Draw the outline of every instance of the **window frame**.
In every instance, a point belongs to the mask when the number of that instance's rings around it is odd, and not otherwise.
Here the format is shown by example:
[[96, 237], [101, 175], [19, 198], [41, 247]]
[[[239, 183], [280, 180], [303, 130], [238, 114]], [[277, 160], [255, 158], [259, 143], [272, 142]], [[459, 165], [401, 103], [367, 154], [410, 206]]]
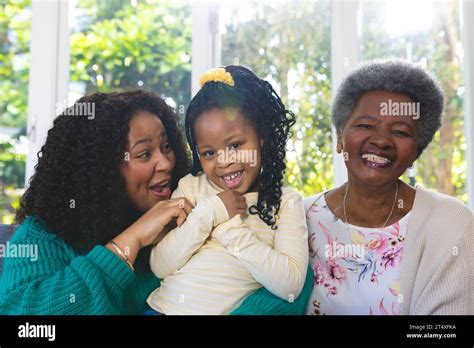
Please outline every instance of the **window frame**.
[[[55, 117], [57, 105], [63, 105], [68, 93], [70, 51], [68, 14], [69, 0], [32, 0], [32, 10], [31, 63], [29, 77], [27, 136], [29, 141], [29, 149], [26, 162], [26, 184], [33, 173], [37, 160], [37, 154], [44, 142]], [[359, 0], [333, 0], [331, 4], [331, 44], [332, 90], [335, 91], [346, 74], [360, 63]], [[193, 1], [192, 6], [193, 27], [192, 32], [192, 96], [199, 90], [198, 77], [208, 69], [221, 65], [221, 37], [219, 31], [218, 1]], [[474, 23], [467, 18], [474, 18], [474, 2], [467, 0], [460, 0], [461, 36], [464, 51], [463, 70], [465, 84], [464, 105], [464, 114], [466, 139], [467, 182], [468, 206], [474, 210], [474, 40], [468, 40], [468, 36], [474, 37]], [[334, 128], [333, 131], [334, 185], [338, 186], [345, 182], [347, 178], [343, 157], [335, 152], [336, 136]]]

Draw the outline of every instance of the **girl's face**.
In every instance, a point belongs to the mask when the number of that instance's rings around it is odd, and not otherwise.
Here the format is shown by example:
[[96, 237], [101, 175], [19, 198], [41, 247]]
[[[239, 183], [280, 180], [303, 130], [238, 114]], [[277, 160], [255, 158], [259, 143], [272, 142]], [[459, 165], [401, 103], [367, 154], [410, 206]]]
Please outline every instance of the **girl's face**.
[[381, 186], [394, 183], [415, 160], [417, 155], [418, 119], [417, 115], [393, 113], [387, 113], [383, 107], [389, 105], [410, 105], [400, 103], [412, 103], [411, 98], [403, 94], [381, 91], [372, 91], [364, 94], [360, 97], [346, 123], [342, 132], [338, 137], [338, 141], [344, 152], [346, 166], [351, 177], [361, 183], [373, 186]]
[[215, 184], [224, 190], [235, 190], [243, 194], [250, 191], [258, 191], [258, 180], [261, 164], [261, 149], [262, 143], [255, 128], [251, 123], [238, 109], [232, 108], [221, 109], [215, 108], [201, 114], [195, 121], [193, 127], [197, 148], [202, 168], [207, 177]]
[[126, 184], [126, 191], [132, 203], [139, 211], [144, 212], [148, 210], [159, 201], [169, 199], [171, 194], [170, 184], [172, 172], [175, 166], [175, 156], [167, 137], [165, 128], [161, 121], [156, 115], [146, 111], [142, 111], [133, 116], [129, 124], [130, 130], [128, 136], [128, 140], [127, 151], [124, 155], [124, 159], [121, 170]]

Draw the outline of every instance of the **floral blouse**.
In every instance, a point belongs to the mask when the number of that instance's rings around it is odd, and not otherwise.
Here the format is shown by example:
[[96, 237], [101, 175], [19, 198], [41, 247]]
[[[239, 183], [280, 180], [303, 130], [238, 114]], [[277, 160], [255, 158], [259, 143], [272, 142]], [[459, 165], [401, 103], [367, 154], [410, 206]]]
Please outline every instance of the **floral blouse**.
[[324, 314], [335, 315], [351, 314], [358, 315], [401, 315], [400, 276], [400, 264], [402, 259], [404, 240], [410, 213], [406, 214], [402, 219], [392, 225], [381, 228], [368, 228], [351, 225], [337, 218], [327, 205], [323, 194], [309, 209], [306, 216], [309, 232], [309, 241], [310, 261], [314, 274], [314, 288], [307, 309], [307, 314], [314, 315], [320, 315]]

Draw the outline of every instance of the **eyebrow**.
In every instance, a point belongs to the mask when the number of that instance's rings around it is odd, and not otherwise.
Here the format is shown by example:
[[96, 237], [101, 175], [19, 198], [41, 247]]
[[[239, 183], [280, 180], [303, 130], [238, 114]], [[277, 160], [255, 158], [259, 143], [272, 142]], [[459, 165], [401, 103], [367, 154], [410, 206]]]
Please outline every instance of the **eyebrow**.
[[198, 152], [203, 151], [206, 149], [212, 149], [212, 146], [210, 145], [204, 145], [200, 146], [196, 145], [197, 150]]
[[[392, 125], [403, 125], [409, 128], [411, 129], [409, 130], [417, 131], [416, 126], [410, 123], [406, 122], [402, 120], [394, 121]], [[356, 117], [354, 121], [359, 121], [365, 119], [376, 121], [380, 121], [379, 120], [377, 117], [369, 115], [361, 115], [363, 116]]]
[[378, 118], [374, 116], [368, 115], [364, 115], [356, 117], [356, 120], [367, 119], [375, 121], [378, 121]]
[[[151, 142], [151, 139], [147, 137], [139, 140], [133, 145], [131, 149], [132, 149], [136, 146], [143, 143], [147, 143]], [[166, 131], [161, 131], [159, 135], [162, 140], [163, 138], [167, 139], [167, 136]]]
[[240, 133], [235, 133], [233, 134], [232, 134], [228, 136], [224, 139], [225, 144], [226, 143], [230, 140], [241, 135]]
[[[224, 140], [225, 143], [230, 142], [228, 141], [236, 137], [240, 136], [240, 133], [235, 133], [228, 136], [224, 139]], [[206, 145], [196, 146], [198, 150], [199, 151], [203, 151], [205, 149], [210, 149], [214, 148], [210, 145], [204, 144]]]
[[144, 138], [139, 140], [132, 146], [131, 150], [132, 149], [138, 145], [144, 143], [150, 142], [152, 141], [148, 138]]
[[411, 123], [404, 121], [400, 121], [402, 120], [393, 122], [393, 125], [402, 125], [407, 127], [413, 130], [416, 130], [416, 124]]

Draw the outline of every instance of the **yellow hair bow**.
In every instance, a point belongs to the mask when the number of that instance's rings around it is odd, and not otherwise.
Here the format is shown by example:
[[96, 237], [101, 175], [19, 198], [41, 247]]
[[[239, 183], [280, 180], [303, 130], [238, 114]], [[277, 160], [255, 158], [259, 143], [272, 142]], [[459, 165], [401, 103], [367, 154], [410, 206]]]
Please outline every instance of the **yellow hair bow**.
[[201, 88], [206, 83], [211, 81], [224, 83], [230, 86], [234, 86], [235, 84], [234, 79], [233, 81], [232, 75], [223, 68], [214, 68], [216, 69], [212, 69], [205, 73], [201, 76], [199, 81]]

